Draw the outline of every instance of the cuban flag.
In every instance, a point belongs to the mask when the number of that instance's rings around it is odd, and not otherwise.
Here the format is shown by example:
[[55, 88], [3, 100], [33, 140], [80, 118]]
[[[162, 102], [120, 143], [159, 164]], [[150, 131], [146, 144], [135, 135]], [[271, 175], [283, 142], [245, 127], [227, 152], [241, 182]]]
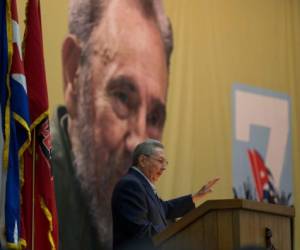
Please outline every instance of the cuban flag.
[[[7, 87], [6, 83], [7, 79], [8, 59], [8, 49], [6, 19], [6, 1], [0, 1], [0, 65], [1, 63], [0, 72], [0, 110], [1, 108], [0, 115], [0, 150], [0, 248], [6, 243], [5, 236], [5, 201], [6, 179], [6, 170], [3, 166], [4, 144], [4, 132], [5, 118], [4, 113], [5, 115], [5, 109], [7, 101]], [[7, 145], [5, 145], [6, 149], [7, 151]]]
[[1, 132], [3, 141], [2, 152], [3, 157], [1, 163], [1, 200], [0, 215], [1, 236], [0, 234], [1, 247], [9, 248], [13, 249], [20, 248], [21, 243], [20, 234], [20, 206], [21, 202], [20, 190], [23, 178], [23, 153], [30, 144], [29, 113], [27, 91], [26, 82], [22, 57], [16, 2], [15, 0], [1, 1], [1, 13], [0, 17], [1, 21], [1, 87], [0, 95], [1, 111]]
[[269, 168], [267, 168], [263, 159], [257, 150], [253, 149], [249, 149], [248, 152], [248, 156], [250, 161], [251, 169], [252, 174], [255, 181], [255, 186], [258, 200], [276, 204], [279, 202], [279, 197], [278, 192], [275, 187], [274, 185], [274, 181], [273, 176]]

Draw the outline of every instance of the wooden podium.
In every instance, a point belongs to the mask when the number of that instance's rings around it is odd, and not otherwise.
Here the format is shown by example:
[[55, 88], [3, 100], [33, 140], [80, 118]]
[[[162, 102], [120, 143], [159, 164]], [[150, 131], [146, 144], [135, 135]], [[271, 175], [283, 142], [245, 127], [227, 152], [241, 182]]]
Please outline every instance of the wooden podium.
[[247, 200], [233, 199], [226, 200], [211, 200], [206, 202], [186, 215], [181, 219], [168, 227], [162, 232], [153, 238], [154, 245], [159, 249], [164, 250], [229, 250], [239, 249], [246, 246], [258, 246], [273, 250], [272, 245], [279, 250], [293, 250], [293, 218], [295, 214], [294, 208], [285, 206], [262, 203]]

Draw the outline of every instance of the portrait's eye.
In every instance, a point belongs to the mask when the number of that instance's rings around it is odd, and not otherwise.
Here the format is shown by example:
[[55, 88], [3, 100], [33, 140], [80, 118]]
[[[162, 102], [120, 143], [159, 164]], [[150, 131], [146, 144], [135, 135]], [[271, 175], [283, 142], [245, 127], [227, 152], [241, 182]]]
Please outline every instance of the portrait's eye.
[[160, 103], [156, 103], [153, 107], [151, 111], [147, 116], [147, 125], [153, 128], [162, 129], [163, 126], [165, 121], [165, 107], [164, 105]]
[[110, 81], [107, 88], [108, 95], [110, 99], [110, 102], [114, 111], [118, 117], [119, 116], [122, 119], [128, 118], [130, 115], [136, 111], [140, 102], [139, 96], [136, 88], [134, 82], [130, 79], [123, 76], [122, 76]]
[[155, 127], [159, 126], [160, 120], [160, 115], [157, 113], [152, 112], [152, 113], [148, 115], [147, 119], [147, 123], [152, 126], [156, 126]]
[[120, 118], [125, 118], [129, 116], [131, 111], [130, 102], [131, 102], [130, 98], [130, 94], [126, 93], [126, 91], [120, 90], [113, 90], [111, 93], [111, 101], [112, 107], [113, 109]]
[[128, 103], [129, 99], [129, 97], [127, 93], [120, 91], [116, 91], [114, 94], [114, 95], [118, 100], [126, 105]]

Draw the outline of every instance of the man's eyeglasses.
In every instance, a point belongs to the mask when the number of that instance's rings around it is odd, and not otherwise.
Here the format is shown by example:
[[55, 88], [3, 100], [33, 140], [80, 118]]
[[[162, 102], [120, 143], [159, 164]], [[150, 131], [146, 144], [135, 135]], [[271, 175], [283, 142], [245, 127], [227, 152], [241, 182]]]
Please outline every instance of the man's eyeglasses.
[[157, 158], [150, 155], [144, 155], [147, 156], [149, 158], [150, 158], [156, 161], [165, 166], [169, 165], [168, 164], [168, 161], [166, 159], [162, 158]]

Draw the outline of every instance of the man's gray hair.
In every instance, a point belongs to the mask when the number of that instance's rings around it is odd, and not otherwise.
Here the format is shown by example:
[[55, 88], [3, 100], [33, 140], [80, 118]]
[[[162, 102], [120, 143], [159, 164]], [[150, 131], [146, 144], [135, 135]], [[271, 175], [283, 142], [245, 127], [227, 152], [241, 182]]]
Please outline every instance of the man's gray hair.
[[162, 143], [160, 141], [152, 139], [147, 139], [147, 140], [137, 145], [134, 150], [133, 155], [133, 160], [132, 164], [135, 166], [139, 165], [138, 164], [139, 157], [142, 155], [150, 156], [154, 154], [155, 154], [157, 148], [159, 148], [163, 149], [164, 147]]
[[[77, 37], [82, 43], [87, 43], [92, 32], [94, 28], [101, 20], [104, 14], [105, 9], [111, 0], [70, 0], [69, 13], [69, 32]], [[140, 5], [145, 16], [149, 16], [153, 18], [156, 22], [161, 34], [165, 49], [167, 63], [168, 68], [170, 64], [170, 59], [173, 48], [173, 41], [172, 28], [168, 18], [165, 14], [164, 11], [161, 0], [136, 0]]]

